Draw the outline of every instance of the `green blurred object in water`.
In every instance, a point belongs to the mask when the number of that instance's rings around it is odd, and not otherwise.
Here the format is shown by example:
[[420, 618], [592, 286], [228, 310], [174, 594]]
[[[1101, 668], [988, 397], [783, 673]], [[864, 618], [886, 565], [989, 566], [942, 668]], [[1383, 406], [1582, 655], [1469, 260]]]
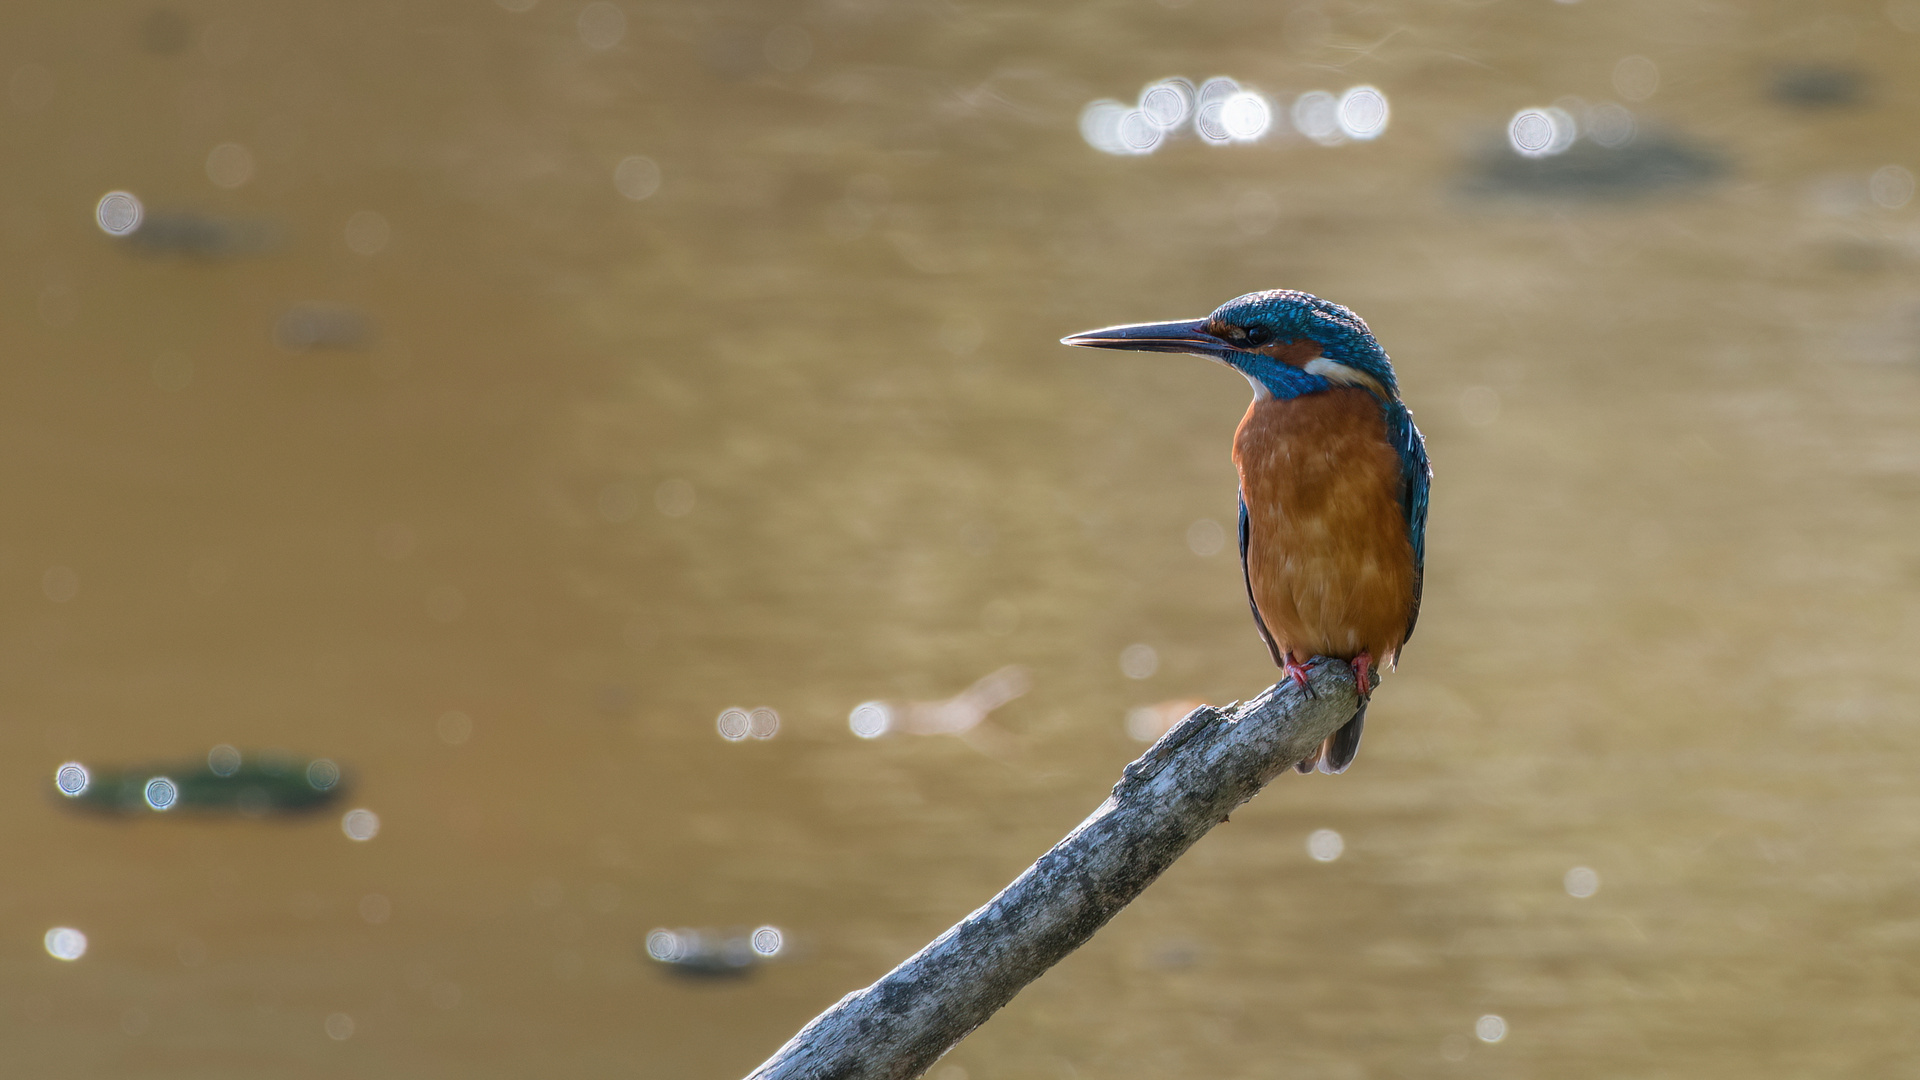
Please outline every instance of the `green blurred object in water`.
[[76, 762], [62, 767], [56, 777], [56, 790], [77, 808], [104, 813], [135, 815], [181, 811], [229, 812], [248, 817], [305, 812], [321, 809], [336, 799], [346, 788], [338, 765], [326, 758], [304, 758], [282, 752], [242, 753], [229, 745], [216, 746], [203, 762], [138, 767], [94, 773]]

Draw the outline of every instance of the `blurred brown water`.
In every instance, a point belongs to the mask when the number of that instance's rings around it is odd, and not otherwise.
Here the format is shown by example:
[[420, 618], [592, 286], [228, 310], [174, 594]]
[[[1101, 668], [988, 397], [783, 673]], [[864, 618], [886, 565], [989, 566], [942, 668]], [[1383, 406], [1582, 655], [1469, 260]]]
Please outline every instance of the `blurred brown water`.
[[[3, 10], [0, 373], [0, 814], [0, 1036], [10, 1071], [46, 1077], [735, 1076], [988, 896], [1095, 806], [1138, 744], [1124, 718], [1151, 702], [1245, 698], [1272, 680], [1230, 549], [1196, 555], [1234, 510], [1227, 444], [1247, 390], [1199, 360], [1067, 351], [1058, 336], [1105, 323], [1193, 316], [1253, 288], [1302, 287], [1360, 310], [1392, 353], [1437, 465], [1425, 611], [1349, 775], [1281, 780], [933, 1071], [964, 1077], [1895, 1076], [1918, 1071], [1920, 594], [1920, 212], [1885, 166], [1920, 170], [1920, 14], [1912, 3], [948, 4], [354, 3], [295, 11], [230, 5], [14, 4]], [[1518, 108], [1617, 99], [1626, 56], [1652, 60], [1658, 88], [1631, 105], [1642, 127], [1721, 161], [1718, 179], [1624, 200], [1475, 191], [1475, 172]], [[1394, 108], [1380, 139], [1323, 148], [1294, 133], [1227, 148], [1180, 140], [1144, 157], [1100, 154], [1076, 130], [1081, 107], [1161, 77], [1228, 73], [1284, 106], [1302, 91], [1374, 84]], [[56, 804], [55, 767], [198, 759], [217, 743], [329, 756], [349, 771], [348, 801], [309, 819], [80, 817]], [[1032, 683], [968, 736], [855, 738], [847, 718], [861, 701], [938, 701], [1013, 663]], [[655, 927], [781, 928], [786, 948], [747, 979], [691, 981], [647, 959]], [[116, 188], [136, 193], [160, 229], [145, 246], [103, 235], [94, 204]], [[723, 740], [715, 719], [729, 706], [778, 712], [772, 739]], [[88, 935], [84, 958], [52, 959], [41, 935], [63, 925]], [[349, 806], [379, 814], [372, 841], [342, 835]], [[1342, 836], [1337, 860], [1308, 854], [1316, 830]]]

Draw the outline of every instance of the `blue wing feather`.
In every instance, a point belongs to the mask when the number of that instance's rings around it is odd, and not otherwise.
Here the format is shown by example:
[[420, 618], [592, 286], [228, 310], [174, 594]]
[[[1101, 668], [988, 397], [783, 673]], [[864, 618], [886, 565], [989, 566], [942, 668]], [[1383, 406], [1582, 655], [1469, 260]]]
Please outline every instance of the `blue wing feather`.
[[1402, 504], [1415, 562], [1413, 597], [1403, 641], [1410, 636], [1419, 613], [1424, 575], [1424, 542], [1428, 509], [1431, 469], [1423, 438], [1405, 405], [1396, 400], [1384, 404], [1388, 437], [1401, 461], [1403, 484]]
[[1276, 666], [1285, 666], [1279, 649], [1259, 610], [1252, 591], [1248, 563], [1248, 553], [1250, 538], [1249, 515], [1243, 493], [1239, 497], [1238, 514], [1238, 532], [1239, 550], [1248, 600], [1254, 621], [1261, 637], [1269, 649]]

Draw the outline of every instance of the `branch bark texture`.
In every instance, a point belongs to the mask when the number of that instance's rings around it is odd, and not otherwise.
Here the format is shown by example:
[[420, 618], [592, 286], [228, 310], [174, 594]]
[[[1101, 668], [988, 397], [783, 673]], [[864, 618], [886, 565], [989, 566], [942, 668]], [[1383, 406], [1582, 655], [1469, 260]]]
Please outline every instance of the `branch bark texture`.
[[1243, 705], [1197, 708], [1125, 769], [1110, 798], [1000, 893], [875, 983], [847, 996], [815, 1019], [751, 1074], [748, 1080], [904, 1080], [922, 1075], [937, 1059], [1058, 961], [1085, 942], [1202, 836], [1352, 717], [1359, 705], [1350, 668], [1339, 660], [1318, 657], [1310, 667], [1310, 692], [1284, 680]]

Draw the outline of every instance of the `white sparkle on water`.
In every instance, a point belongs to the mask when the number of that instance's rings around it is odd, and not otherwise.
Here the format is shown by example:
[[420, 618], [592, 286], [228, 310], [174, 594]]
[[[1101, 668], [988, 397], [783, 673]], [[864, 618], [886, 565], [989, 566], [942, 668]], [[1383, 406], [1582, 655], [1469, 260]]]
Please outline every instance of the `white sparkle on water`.
[[349, 839], [358, 842], [364, 842], [373, 839], [379, 832], [381, 825], [378, 815], [369, 809], [357, 808], [347, 812], [342, 818], [342, 831]]
[[69, 762], [60, 766], [56, 773], [56, 786], [66, 797], [76, 797], [84, 793], [90, 784], [90, 775], [84, 765], [77, 762]]
[[1600, 887], [1600, 878], [1596, 870], [1583, 866], [1576, 866], [1566, 872], [1563, 879], [1563, 887], [1570, 897], [1582, 899], [1593, 897]]
[[144, 209], [139, 199], [131, 193], [123, 191], [111, 191], [101, 198], [96, 209], [96, 221], [101, 229], [111, 235], [120, 236], [131, 234], [139, 228], [144, 216]]
[[65, 961], [74, 961], [84, 956], [88, 946], [87, 937], [82, 931], [68, 927], [55, 927], [46, 932], [43, 939], [45, 949], [54, 958]]
[[1329, 862], [1337, 860], [1344, 852], [1344, 840], [1340, 833], [1331, 829], [1319, 829], [1309, 835], [1306, 846], [1310, 857], [1319, 862]]

